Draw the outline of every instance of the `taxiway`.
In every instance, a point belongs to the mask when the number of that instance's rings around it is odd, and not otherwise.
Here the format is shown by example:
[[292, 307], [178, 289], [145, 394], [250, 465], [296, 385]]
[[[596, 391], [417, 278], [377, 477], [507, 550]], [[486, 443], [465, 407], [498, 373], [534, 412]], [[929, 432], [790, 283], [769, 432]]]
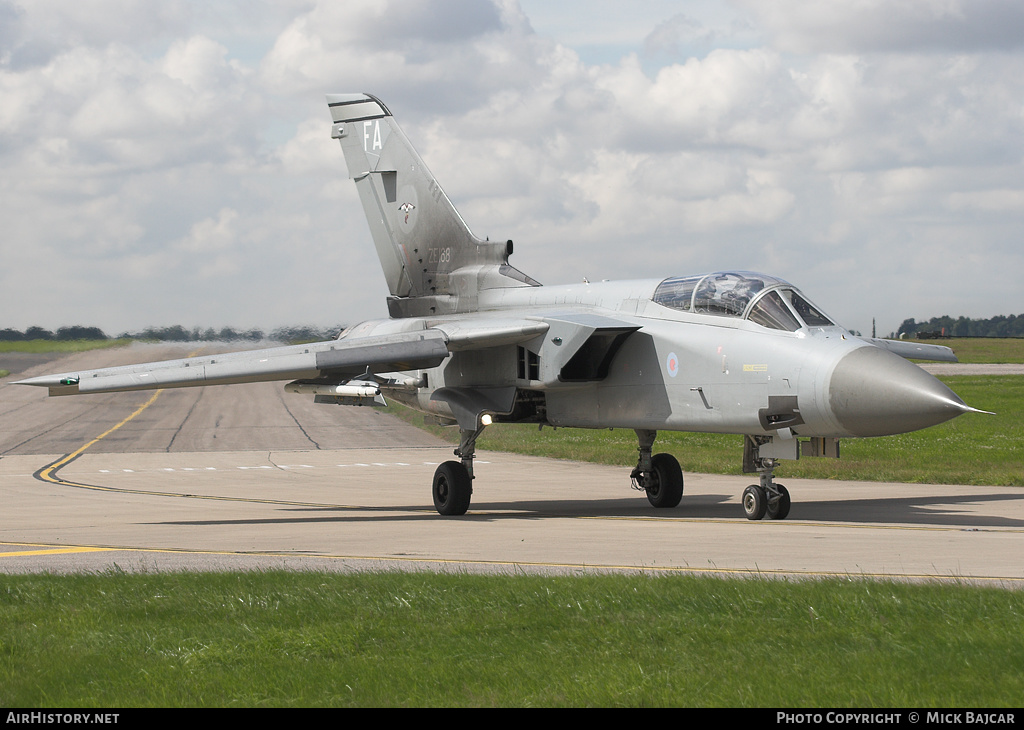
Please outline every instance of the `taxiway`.
[[0, 572], [211, 569], [234, 570], [277, 567], [325, 570], [389, 569], [479, 571], [626, 571], [711, 573], [741, 576], [860, 576], [965, 581], [1024, 587], [1024, 491], [1019, 488], [785, 480], [796, 498], [789, 520], [746, 521], [738, 502], [747, 481], [741, 477], [687, 474], [683, 503], [675, 510], [653, 510], [642, 493], [629, 490], [628, 465], [614, 467], [479, 451], [473, 504], [466, 517], [444, 518], [434, 512], [428, 488], [436, 464], [451, 457], [451, 447], [379, 410], [314, 405], [308, 397], [287, 394], [275, 383], [101, 395], [49, 399], [40, 389], [10, 386], [10, 380], [48, 372], [181, 356], [183, 351], [158, 345], [113, 351], [96, 351], [30, 367], [0, 381]]

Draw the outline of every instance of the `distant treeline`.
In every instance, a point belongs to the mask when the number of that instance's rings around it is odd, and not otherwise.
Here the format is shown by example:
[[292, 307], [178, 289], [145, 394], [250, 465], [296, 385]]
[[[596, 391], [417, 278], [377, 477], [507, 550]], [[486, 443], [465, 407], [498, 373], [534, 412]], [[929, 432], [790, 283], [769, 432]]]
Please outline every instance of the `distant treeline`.
[[[189, 329], [179, 325], [159, 328], [150, 327], [138, 332], [123, 332], [117, 338], [179, 342], [194, 341], [248, 341], [255, 342], [267, 339], [285, 342], [298, 342], [319, 341], [333, 339], [343, 329], [342, 325], [324, 328], [308, 326], [294, 326], [277, 328], [267, 335], [261, 329], [239, 330], [229, 327], [218, 329], [197, 327]], [[55, 332], [34, 325], [23, 332], [13, 329], [0, 329], [0, 341], [54, 340], [58, 341], [77, 340], [103, 340], [111, 338], [99, 328], [79, 326], [61, 327]]]
[[[191, 329], [178, 325], [166, 327], [149, 327], [141, 331], [120, 333], [117, 338], [179, 342], [198, 341], [245, 341], [256, 342], [266, 339], [290, 343], [320, 341], [333, 339], [344, 329], [344, 325], [322, 328], [310, 326], [294, 326], [277, 328], [267, 335], [262, 329], [237, 330], [231, 327], [224, 327], [220, 329], [195, 327]], [[1024, 314], [1006, 316], [1000, 315], [987, 319], [955, 318], [948, 316], [935, 317], [925, 322], [917, 322], [912, 318], [904, 320], [894, 336], [914, 337], [921, 333], [929, 334], [938, 333], [951, 337], [1024, 337]], [[100, 328], [80, 326], [61, 327], [55, 332], [33, 325], [23, 332], [13, 329], [0, 329], [0, 341], [55, 340], [96, 340], [111, 339]]]
[[912, 318], [904, 321], [897, 332], [896, 336], [914, 337], [920, 333], [931, 334], [939, 333], [949, 337], [1024, 337], [1024, 315], [1011, 315], [1007, 316], [1000, 315], [987, 319], [974, 319], [963, 317], [955, 318], [948, 316], [934, 317], [926, 322], [917, 322]]
[[66, 341], [71, 340], [87, 340], [110, 339], [100, 328], [77, 326], [59, 328], [56, 333], [38, 326], [33, 326], [28, 328], [23, 332], [13, 329], [0, 329], [0, 341], [56, 340]]

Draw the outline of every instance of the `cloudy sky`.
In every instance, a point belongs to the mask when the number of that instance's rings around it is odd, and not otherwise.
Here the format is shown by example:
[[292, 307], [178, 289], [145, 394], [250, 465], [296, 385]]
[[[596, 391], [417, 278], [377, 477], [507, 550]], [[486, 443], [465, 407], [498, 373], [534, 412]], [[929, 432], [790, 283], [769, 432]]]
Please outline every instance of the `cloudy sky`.
[[113, 334], [152, 325], [275, 327], [288, 324], [331, 325], [386, 315], [384, 283], [355, 191], [331, 132], [324, 94], [369, 91], [386, 103], [477, 235], [516, 241], [515, 266], [545, 283], [670, 276], [724, 269], [760, 270], [788, 279], [847, 328], [888, 334], [906, 318], [1024, 313], [1024, 4], [1016, 0], [658, 0], [643, 2], [512, 0], [0, 0], [0, 327], [91, 325]]

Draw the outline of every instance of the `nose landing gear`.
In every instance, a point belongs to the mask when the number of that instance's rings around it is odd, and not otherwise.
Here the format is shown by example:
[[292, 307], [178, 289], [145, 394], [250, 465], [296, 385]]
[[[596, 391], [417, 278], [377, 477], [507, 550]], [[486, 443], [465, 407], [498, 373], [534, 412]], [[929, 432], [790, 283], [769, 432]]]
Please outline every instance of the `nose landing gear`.
[[760, 520], [766, 517], [775, 520], [785, 519], [789, 514], [791, 506], [791, 498], [788, 490], [784, 485], [775, 483], [773, 475], [777, 460], [773, 458], [763, 458], [758, 455], [758, 437], [748, 436], [745, 443], [744, 456], [744, 472], [757, 472], [759, 476], [759, 484], [751, 485], [744, 490], [742, 497], [742, 505], [747, 518], [751, 520]]

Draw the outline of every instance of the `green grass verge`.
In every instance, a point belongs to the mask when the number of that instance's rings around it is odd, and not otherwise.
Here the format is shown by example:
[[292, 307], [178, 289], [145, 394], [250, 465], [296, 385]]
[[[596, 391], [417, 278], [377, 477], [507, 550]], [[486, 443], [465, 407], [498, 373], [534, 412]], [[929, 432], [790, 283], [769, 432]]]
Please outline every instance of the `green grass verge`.
[[918, 342], [937, 344], [951, 347], [961, 363], [1024, 363], [1024, 338], [950, 338], [952, 339], [926, 340]]
[[1017, 707], [1024, 689], [1024, 592], [998, 589], [860, 581], [721, 580], [703, 577], [585, 576], [570, 577], [403, 574], [268, 573], [53, 576], [2, 576], [0, 584], [0, 707], [340, 706], [618, 706], [839, 707]]
[[10, 371], [5, 369], [0, 369], [0, 378], [10, 375]]
[[[842, 440], [841, 459], [810, 458], [782, 462], [775, 474], [782, 480], [788, 477], [922, 483], [1024, 486], [1024, 376], [953, 376], [941, 378], [969, 404], [997, 415], [966, 414], [946, 423], [922, 431], [883, 438]], [[497, 424], [486, 429], [476, 445], [480, 449], [632, 467], [637, 459], [637, 438], [632, 430], [551, 429], [538, 430], [537, 425]], [[668, 451], [677, 457], [685, 472], [729, 474], [741, 474], [742, 440], [741, 436], [660, 431], [656, 443], [656, 451]], [[394, 403], [387, 409], [409, 422], [456, 444], [459, 432], [454, 428], [423, 426], [423, 415]]]
[[118, 339], [96, 340], [46, 340], [6, 341], [0, 342], [0, 353], [9, 352], [38, 353], [63, 352], [68, 353], [125, 346], [131, 344], [134, 340], [126, 338]]

